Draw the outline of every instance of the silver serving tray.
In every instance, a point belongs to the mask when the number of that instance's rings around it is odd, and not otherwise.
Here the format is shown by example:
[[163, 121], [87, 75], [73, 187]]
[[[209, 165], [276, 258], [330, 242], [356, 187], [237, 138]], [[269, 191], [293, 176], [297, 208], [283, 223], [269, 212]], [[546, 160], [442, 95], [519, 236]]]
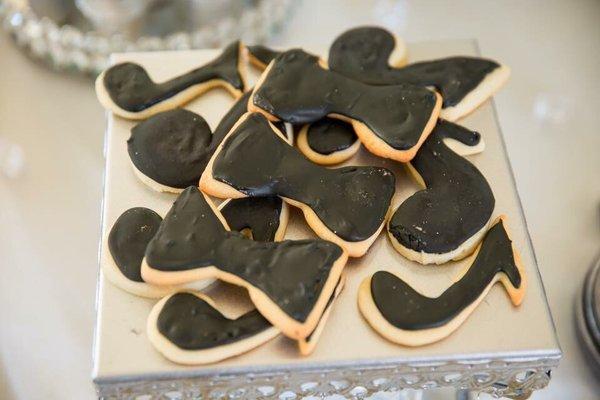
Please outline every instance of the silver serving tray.
[[[93, 379], [100, 396], [107, 398], [133, 398], [137, 395], [171, 395], [186, 398], [272, 398], [291, 399], [297, 396], [340, 394], [350, 397], [362, 397], [380, 391], [391, 391], [403, 388], [427, 389], [441, 387], [452, 387], [497, 395], [519, 397], [547, 385], [551, 370], [557, 366], [561, 353], [510, 166], [492, 102], [488, 102], [461, 123], [481, 132], [487, 149], [481, 154], [468, 157], [488, 179], [496, 196], [495, 215], [506, 214], [513, 239], [522, 256], [529, 282], [523, 305], [517, 308], [512, 306], [503, 288], [497, 284], [475, 311], [459, 329], [446, 339], [427, 346], [412, 348], [392, 344], [374, 332], [360, 316], [356, 303], [357, 289], [363, 278], [380, 269], [389, 269], [399, 274], [418, 290], [430, 296], [436, 296], [448, 286], [464, 266], [464, 261], [441, 266], [422, 266], [407, 260], [394, 251], [385, 233], [381, 234], [365, 257], [351, 260], [346, 268], [347, 281], [314, 353], [307, 357], [300, 356], [294, 343], [282, 336], [246, 354], [213, 365], [192, 367], [179, 366], [163, 358], [151, 345], [146, 336], [146, 318], [155, 301], [133, 296], [108, 283], [100, 271], [97, 295], [97, 318], [94, 351]], [[175, 199], [174, 195], [156, 193], [140, 182], [132, 171], [126, 149], [126, 140], [134, 123], [109, 115], [105, 146], [106, 162], [100, 265], [109, 261], [106, 237], [113, 223], [124, 210], [136, 206], [150, 207], [164, 216]], [[219, 50], [115, 54], [111, 62], [134, 61], [145, 66], [155, 80], [163, 80], [185, 71], [213, 58]], [[478, 55], [475, 41], [439, 41], [409, 45], [411, 61], [454, 55]], [[214, 91], [187, 105], [187, 108], [204, 116], [213, 129], [233, 101], [224, 91]], [[390, 160], [379, 159], [362, 150], [349, 163], [379, 165], [392, 169], [398, 178], [395, 206], [418, 189], [400, 165]], [[314, 236], [298, 212], [293, 211], [286, 236], [293, 238]], [[238, 296], [212, 290], [218, 302], [234, 299], [229, 306], [240, 309], [249, 307]]]

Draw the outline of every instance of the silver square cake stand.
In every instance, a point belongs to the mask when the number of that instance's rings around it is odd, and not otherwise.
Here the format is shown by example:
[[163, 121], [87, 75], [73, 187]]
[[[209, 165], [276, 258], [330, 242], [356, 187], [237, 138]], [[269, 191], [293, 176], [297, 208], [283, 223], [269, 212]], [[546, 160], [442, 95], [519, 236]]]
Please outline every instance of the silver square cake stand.
[[[488, 102], [460, 123], [480, 132], [487, 144], [484, 153], [468, 157], [488, 179], [496, 196], [495, 215], [506, 214], [513, 239], [522, 256], [529, 282], [525, 298], [521, 307], [513, 307], [502, 287], [497, 284], [461, 327], [446, 339], [424, 347], [410, 348], [390, 343], [374, 332], [360, 316], [356, 303], [358, 285], [367, 276], [380, 269], [394, 270], [418, 290], [430, 296], [438, 296], [462, 269], [463, 261], [437, 267], [421, 266], [407, 260], [394, 251], [385, 234], [381, 234], [365, 257], [351, 260], [346, 267], [347, 283], [335, 306], [315, 352], [307, 357], [300, 356], [293, 342], [281, 337], [245, 354], [213, 365], [191, 367], [172, 364], [153, 349], [145, 334], [146, 318], [155, 301], [133, 296], [115, 287], [99, 272], [93, 377], [99, 396], [106, 399], [218, 399], [257, 398], [289, 400], [306, 396], [323, 396], [339, 394], [352, 398], [362, 398], [378, 392], [391, 392], [407, 388], [422, 390], [447, 387], [514, 398], [526, 398], [531, 392], [547, 386], [552, 371], [558, 364], [561, 353], [508, 159], [492, 102]], [[130, 166], [125, 144], [135, 123], [109, 115], [105, 144], [106, 168], [105, 172], [100, 265], [109, 261], [106, 237], [115, 220], [126, 209], [137, 206], [150, 207], [164, 216], [175, 199], [175, 195], [155, 193], [139, 181]], [[212, 59], [219, 50], [115, 54], [111, 62], [132, 61], [142, 64], [157, 82], [171, 77]], [[475, 41], [439, 41], [409, 44], [411, 61], [455, 55], [478, 55]], [[233, 101], [225, 92], [216, 90], [185, 106], [205, 117], [213, 129]], [[349, 163], [379, 165], [392, 169], [398, 179], [395, 206], [418, 189], [397, 162], [375, 158], [362, 149]], [[298, 213], [292, 211], [287, 237], [294, 238], [313, 236]], [[228, 294], [213, 291], [217, 301], [233, 307], [248, 307], [232, 300]]]

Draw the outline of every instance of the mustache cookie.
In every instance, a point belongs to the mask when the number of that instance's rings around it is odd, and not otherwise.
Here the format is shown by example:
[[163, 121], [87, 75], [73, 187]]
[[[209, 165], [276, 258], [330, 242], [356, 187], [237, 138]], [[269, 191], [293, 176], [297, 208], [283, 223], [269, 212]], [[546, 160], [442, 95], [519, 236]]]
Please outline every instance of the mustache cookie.
[[360, 27], [346, 31], [337, 38], [330, 47], [328, 62], [330, 69], [353, 79], [373, 85], [393, 85], [401, 83], [412, 84], [423, 87], [433, 87], [442, 95], [443, 107], [439, 117], [453, 122], [468, 114], [479, 106], [505, 84], [510, 75], [510, 69], [492, 60], [475, 57], [452, 57], [409, 64], [400, 68], [389, 63], [388, 61], [396, 48], [405, 49], [404, 43], [399, 43], [389, 31], [378, 27]]
[[462, 277], [437, 298], [427, 297], [419, 293], [397, 276], [387, 271], [379, 271], [362, 282], [358, 295], [358, 305], [363, 316], [375, 331], [392, 342], [408, 346], [420, 346], [440, 340], [448, 336], [462, 324], [484, 298], [495, 282], [500, 281], [505, 288], [513, 304], [517, 306], [522, 302], [526, 287], [526, 277], [519, 254], [513, 245], [507, 230], [504, 216], [495, 221], [472, 257], [469, 268]]
[[329, 169], [313, 164], [282, 138], [280, 134], [262, 114], [250, 113], [242, 117], [221, 144], [211, 159], [200, 180], [200, 186], [204, 192], [217, 197], [228, 198], [272, 196], [277, 195], [290, 204], [299, 207], [303, 212], [307, 222], [319, 237], [336, 243], [348, 251], [349, 255], [357, 257], [363, 255], [376, 238], [383, 226], [395, 188], [395, 177], [387, 169], [375, 167], [347, 167], [336, 169]]
[[243, 94], [245, 86], [245, 79], [243, 75], [243, 65], [242, 48], [240, 42], [233, 42], [223, 50], [220, 56], [207, 64], [166, 81], [159, 83], [154, 82], [144, 68], [138, 64], [127, 62], [114, 65], [101, 73], [96, 80], [96, 94], [101, 104], [107, 109], [123, 118], [139, 120], [147, 118], [159, 112], [169, 110], [182, 105], [211, 89], [218, 87], [224, 88], [236, 98]]
[[407, 84], [384, 86], [374, 86], [365, 84], [328, 69], [322, 60], [299, 49], [293, 49], [281, 54], [272, 61], [262, 74], [254, 90], [248, 106], [249, 111], [262, 113], [273, 121], [282, 120], [295, 124], [311, 123], [327, 116], [351, 123], [362, 144], [371, 152], [379, 156], [405, 162], [410, 160], [433, 128], [441, 107], [441, 97], [436, 93], [425, 88]]
[[213, 278], [246, 288], [252, 301], [260, 313], [287, 336], [294, 339], [300, 339], [309, 335], [315, 328], [339, 279], [347, 259], [346, 253], [336, 244], [321, 240], [308, 240], [273, 242], [257, 242], [249, 239], [237, 232], [230, 231], [222, 215], [196, 187], [189, 187], [179, 196], [161, 224], [156, 234], [148, 244], [141, 269], [141, 275], [145, 281], [157, 285], [175, 285]]
[[464, 145], [480, 148], [481, 136], [477, 133], [450, 122], [440, 120], [413, 160], [407, 166], [415, 179], [424, 188], [410, 196], [394, 211], [387, 225], [388, 234], [395, 249], [401, 254], [411, 260], [424, 264], [442, 264], [448, 261], [461, 259], [471, 253], [484, 236], [495, 206], [495, 197], [486, 179], [474, 165], [450, 149], [445, 143], [445, 139], [453, 139]]

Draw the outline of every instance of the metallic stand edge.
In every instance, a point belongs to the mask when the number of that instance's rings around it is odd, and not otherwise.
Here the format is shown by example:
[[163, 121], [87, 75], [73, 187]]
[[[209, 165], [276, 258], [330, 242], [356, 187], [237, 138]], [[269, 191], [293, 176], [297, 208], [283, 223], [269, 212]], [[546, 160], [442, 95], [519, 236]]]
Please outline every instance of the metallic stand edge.
[[495, 397], [527, 398], [533, 391], [546, 387], [550, 380], [551, 372], [558, 364], [561, 355], [530, 360], [491, 360], [487, 362], [451, 362], [440, 365], [397, 365], [333, 369], [277, 372], [260, 374], [247, 373], [152, 381], [132, 381], [97, 385], [99, 397], [107, 400], [148, 396], [160, 398], [189, 399], [273, 399], [290, 400], [300, 397], [310, 396], [323, 397], [336, 394], [355, 399], [364, 398], [381, 391], [392, 392], [404, 389], [431, 389], [447, 387], [489, 394]]

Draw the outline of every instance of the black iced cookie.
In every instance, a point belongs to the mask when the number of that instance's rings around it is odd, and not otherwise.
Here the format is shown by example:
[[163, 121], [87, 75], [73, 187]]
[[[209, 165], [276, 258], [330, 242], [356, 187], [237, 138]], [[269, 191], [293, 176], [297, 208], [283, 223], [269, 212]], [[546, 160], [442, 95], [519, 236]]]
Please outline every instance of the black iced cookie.
[[241, 43], [233, 42], [223, 50], [220, 56], [207, 64], [166, 81], [159, 83], [154, 82], [143, 67], [137, 64], [129, 62], [117, 64], [109, 68], [99, 75], [96, 84], [96, 89], [99, 100], [106, 107], [122, 117], [134, 119], [143, 119], [161, 111], [171, 109], [183, 104], [210, 89], [218, 86], [223, 87], [239, 98], [244, 91], [244, 79], [239, 69], [241, 49]]
[[514, 248], [501, 216], [491, 227], [474, 255], [469, 268], [462, 278], [451, 286], [438, 297], [432, 298], [422, 295], [397, 276], [387, 271], [379, 271], [363, 282], [359, 291], [359, 306], [364, 316], [374, 328], [385, 337], [394, 342], [407, 345], [420, 345], [437, 341], [453, 332], [468, 316], [483, 299], [483, 295], [498, 279], [503, 283], [513, 303], [519, 306], [524, 295], [525, 287], [525, 277], [519, 256]]
[[333, 243], [321, 240], [309, 240], [274, 242], [257, 242], [249, 239], [237, 232], [227, 231], [223, 224], [222, 216], [196, 187], [188, 187], [177, 199], [163, 221], [157, 233], [148, 245], [142, 265], [142, 277], [148, 282], [165, 285], [195, 281], [208, 278], [216, 278], [247, 288], [253, 302], [261, 314], [288, 336], [296, 339], [306, 337], [315, 327], [337, 283], [346, 260], [346, 256], [342, 249]]
[[273, 50], [265, 46], [261, 45], [252, 45], [250, 46], [246, 46], [248, 53], [250, 62], [256, 67], [262, 70], [265, 69], [268, 64], [282, 52]]
[[248, 312], [234, 319], [229, 318], [224, 315], [213, 305], [212, 301], [199, 293], [179, 292], [167, 297], [159, 302], [153, 309], [148, 320], [148, 336], [152, 344], [167, 358], [175, 362], [186, 364], [205, 364], [219, 361], [248, 351], [262, 344], [278, 335], [279, 331], [270, 324], [256, 309]]
[[299, 49], [294, 49], [281, 54], [274, 60], [263, 74], [254, 90], [248, 110], [261, 112], [274, 120], [281, 120], [295, 124], [305, 124], [314, 122], [327, 116], [351, 121], [357, 135], [368, 150], [377, 155], [402, 161], [410, 160], [433, 127], [441, 106], [440, 96], [427, 88], [406, 84], [383, 86], [374, 86], [365, 84], [323, 67], [318, 57], [309, 54]]
[[388, 231], [394, 247], [407, 258], [424, 264], [433, 263], [441, 264], [452, 259], [459, 259], [469, 254], [482, 238], [494, 210], [495, 200], [492, 190], [485, 178], [474, 165], [448, 148], [444, 142], [444, 138], [451, 138], [468, 145], [476, 145], [480, 139], [480, 135], [461, 126], [440, 120], [411, 163], [412, 171], [425, 187], [405, 200], [394, 213], [388, 223]]
[[304, 155], [312, 161], [318, 164], [325, 165], [338, 164], [350, 158], [357, 152], [360, 147], [360, 142], [357, 137], [351, 124], [340, 120], [329, 118], [324, 118], [314, 123], [303, 126], [298, 135], [297, 140], [297, 145]]
[[[330, 69], [356, 80], [373, 85], [411, 84], [423, 87], [433, 87], [442, 95], [443, 107], [441, 117], [451, 120], [456, 120], [471, 111], [492, 95], [506, 80], [509, 74], [509, 69], [492, 60], [475, 57], [459, 56], [415, 63], [398, 68], [389, 65], [388, 60], [394, 49], [394, 39], [391, 33], [380, 27], [360, 27], [346, 31], [337, 38], [330, 48], [328, 61]], [[465, 101], [469, 95], [472, 99]]]
[[231, 230], [241, 232], [246, 229], [250, 230], [253, 240], [260, 241], [278, 241], [283, 239], [288, 219], [288, 214], [287, 205], [278, 197], [249, 197], [245, 198], [227, 200], [219, 209], [227, 222]]
[[277, 134], [262, 114], [248, 114], [223, 142], [201, 179], [200, 187], [207, 193], [220, 197], [233, 197], [230, 191], [251, 197], [278, 196], [303, 210], [308, 223], [319, 236], [334, 241], [347, 249], [350, 255], [357, 256], [364, 254], [380, 230], [395, 190], [395, 180], [393, 174], [386, 169], [377, 167], [347, 167], [336, 169], [329, 169], [311, 163]]

